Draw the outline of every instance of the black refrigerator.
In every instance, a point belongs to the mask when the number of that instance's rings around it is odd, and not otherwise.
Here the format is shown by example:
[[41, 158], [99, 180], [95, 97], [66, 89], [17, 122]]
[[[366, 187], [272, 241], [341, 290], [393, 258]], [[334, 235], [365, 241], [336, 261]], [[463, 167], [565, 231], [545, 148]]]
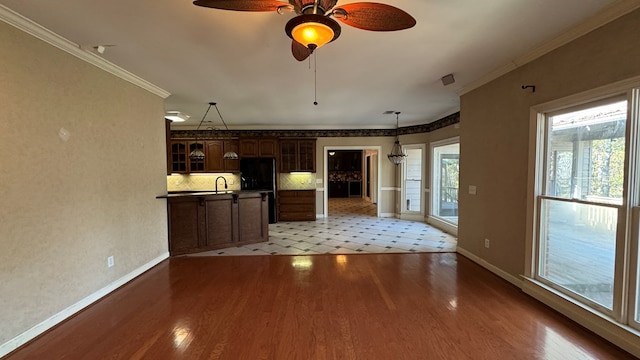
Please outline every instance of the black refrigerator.
[[269, 208], [269, 223], [275, 223], [276, 221], [275, 203], [276, 189], [276, 176], [275, 159], [271, 158], [248, 158], [240, 160], [241, 182], [241, 190], [268, 190], [272, 191], [268, 194]]

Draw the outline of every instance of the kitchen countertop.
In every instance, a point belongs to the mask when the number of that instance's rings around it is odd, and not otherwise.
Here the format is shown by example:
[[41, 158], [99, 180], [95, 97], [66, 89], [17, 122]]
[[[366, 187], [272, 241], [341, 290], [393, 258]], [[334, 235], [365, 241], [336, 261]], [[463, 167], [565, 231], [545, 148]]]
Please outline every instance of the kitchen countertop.
[[238, 196], [241, 195], [245, 195], [260, 194], [264, 193], [273, 192], [270, 190], [219, 190], [218, 192], [214, 191], [188, 191], [170, 192], [165, 195], [160, 195], [155, 198], [177, 198], [181, 197], [204, 196], [213, 196], [234, 195]]

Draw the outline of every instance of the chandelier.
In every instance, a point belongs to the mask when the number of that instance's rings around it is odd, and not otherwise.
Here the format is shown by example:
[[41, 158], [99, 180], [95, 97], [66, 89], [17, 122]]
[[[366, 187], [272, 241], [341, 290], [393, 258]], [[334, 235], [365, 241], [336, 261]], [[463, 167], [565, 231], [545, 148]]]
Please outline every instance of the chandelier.
[[399, 165], [404, 162], [407, 155], [402, 148], [399, 141], [398, 132], [399, 116], [400, 112], [395, 112], [396, 116], [396, 138], [391, 152], [387, 156], [390, 161], [395, 165]]

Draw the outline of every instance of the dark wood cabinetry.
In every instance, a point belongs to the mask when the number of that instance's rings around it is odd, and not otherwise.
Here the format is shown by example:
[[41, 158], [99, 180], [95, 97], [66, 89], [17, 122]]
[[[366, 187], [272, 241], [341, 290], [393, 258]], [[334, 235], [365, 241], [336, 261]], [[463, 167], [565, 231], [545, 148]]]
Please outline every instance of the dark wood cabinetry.
[[271, 139], [267, 138], [263, 139], [259, 139], [239, 139], [239, 155], [241, 158], [264, 157], [270, 158], [272, 157], [276, 157], [278, 153], [278, 139]]
[[206, 164], [205, 168], [206, 172], [238, 172], [240, 167], [238, 159], [224, 159], [224, 153], [231, 151], [238, 153], [238, 140], [207, 140], [205, 143], [205, 160]]
[[[189, 140], [174, 140], [170, 142], [169, 165], [170, 172], [175, 173], [219, 172], [239, 172], [239, 159], [224, 159], [223, 156], [226, 152], [231, 151], [238, 152], [238, 140], [201, 140], [197, 141]], [[189, 158], [189, 154], [195, 149], [199, 149], [205, 153], [205, 158], [201, 160], [194, 160]]]
[[278, 221], [313, 221], [316, 217], [316, 190], [282, 190], [278, 192]]
[[328, 197], [331, 198], [344, 198], [349, 197], [349, 185], [348, 181], [329, 181]]
[[168, 198], [169, 236], [169, 246], [171, 255], [177, 255], [212, 250], [232, 246], [238, 246], [250, 243], [268, 241], [268, 205], [267, 192], [253, 192], [247, 193], [241, 192], [237, 194], [211, 195], [196, 195], [172, 197]]
[[193, 160], [188, 157], [192, 150], [199, 149], [204, 151], [205, 145], [203, 142], [199, 141], [200, 142], [181, 140], [180, 141], [174, 140], [170, 142], [170, 172], [175, 173], [205, 172], [205, 160]]
[[316, 139], [282, 139], [280, 142], [280, 172], [293, 172], [297, 171], [312, 172], [316, 172], [315, 161], [315, 157]]
[[362, 171], [362, 151], [347, 151], [339, 150], [337, 151], [333, 151], [333, 155], [330, 154], [328, 158], [328, 171]]
[[187, 161], [188, 157], [187, 147], [187, 143], [182, 141], [172, 141], [170, 144], [170, 172], [175, 173], [188, 173], [188, 165]]

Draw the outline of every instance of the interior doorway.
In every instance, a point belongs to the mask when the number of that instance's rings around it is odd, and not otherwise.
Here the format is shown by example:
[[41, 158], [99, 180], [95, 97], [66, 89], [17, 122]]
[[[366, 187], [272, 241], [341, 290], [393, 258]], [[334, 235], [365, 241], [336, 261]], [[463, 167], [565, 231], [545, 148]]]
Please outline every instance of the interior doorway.
[[380, 146], [324, 146], [324, 216], [330, 216], [352, 214], [361, 214], [367, 216], [379, 216], [378, 206], [379, 192], [379, 170], [378, 155], [380, 151]]

